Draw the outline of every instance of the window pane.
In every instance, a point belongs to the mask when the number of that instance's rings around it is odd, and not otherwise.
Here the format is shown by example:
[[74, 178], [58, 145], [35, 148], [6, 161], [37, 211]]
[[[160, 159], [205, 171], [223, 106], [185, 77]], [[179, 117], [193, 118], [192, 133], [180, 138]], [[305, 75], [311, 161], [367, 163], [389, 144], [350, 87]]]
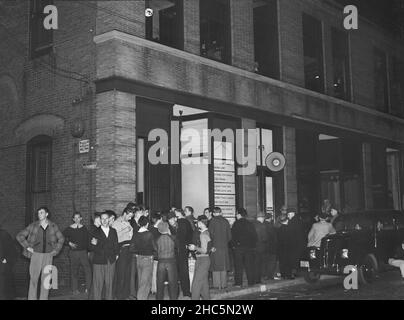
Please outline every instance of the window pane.
[[201, 55], [211, 59], [223, 62], [228, 63], [230, 59], [230, 32], [229, 28], [230, 20], [230, 12], [228, 0], [204, 0], [200, 2], [200, 33]]
[[42, 52], [49, 52], [45, 50], [52, 46], [53, 38], [53, 30], [45, 30], [43, 23], [44, 19], [46, 16], [43, 12], [44, 8], [48, 5], [53, 4], [53, 0], [33, 0], [31, 7], [31, 34], [30, 32], [31, 40], [31, 49], [33, 54], [39, 54]]
[[266, 212], [269, 213], [273, 213], [274, 209], [273, 196], [273, 178], [271, 177], [265, 177], [266, 193]]
[[145, 153], [144, 146], [144, 140], [143, 138], [139, 138], [138, 140], [137, 138], [137, 173], [136, 177], [137, 183], [137, 198], [136, 198], [139, 204], [144, 204], [144, 173], [145, 168], [144, 167], [144, 151]]
[[384, 112], [388, 112], [388, 94], [387, 75], [386, 54], [382, 51], [375, 49], [374, 52], [374, 78], [375, 88], [374, 86], [376, 108], [380, 111]]
[[208, 138], [208, 134], [207, 130], [208, 126], [208, 119], [201, 119], [197, 120], [182, 122], [181, 137], [181, 156], [187, 156], [205, 154], [209, 153]]
[[254, 2], [253, 16], [254, 30], [254, 42], [255, 64], [255, 72], [272, 78], [279, 79], [279, 51], [278, 39], [277, 4], [276, 0], [263, 0], [265, 1]]
[[33, 178], [33, 182], [32, 180], [33, 186], [32, 191], [38, 193], [45, 192], [50, 190], [51, 156], [50, 145], [39, 145], [34, 147], [33, 154], [34, 167]]
[[386, 192], [387, 188], [387, 174], [386, 159], [385, 146], [377, 144], [373, 144], [371, 147], [371, 171], [372, 183], [373, 205], [374, 209], [387, 209], [387, 196]]
[[390, 86], [391, 96], [391, 110], [392, 114], [403, 117], [404, 115], [404, 61], [401, 61], [395, 56], [391, 57], [390, 72], [391, 88]]
[[182, 190], [182, 207], [189, 205], [193, 207], [196, 213], [201, 214], [203, 213], [203, 209], [209, 206], [209, 164], [203, 164], [203, 161], [207, 161], [208, 157], [204, 158], [199, 157], [199, 159], [195, 159], [201, 164], [182, 164], [181, 168]]
[[399, 160], [399, 151], [392, 149], [387, 149], [387, 171], [388, 187], [387, 194], [388, 208], [392, 208], [396, 210], [400, 210], [400, 183]]
[[350, 100], [350, 89], [349, 58], [348, 37], [346, 33], [342, 31], [332, 28], [333, 67], [334, 75], [334, 80], [333, 84], [334, 88], [334, 96], [341, 99]]
[[268, 155], [273, 152], [273, 141], [272, 130], [263, 129], [261, 130], [262, 136], [262, 147], [263, 145], [262, 152], [262, 162], [265, 166], [265, 161]]
[[149, 17], [146, 17], [146, 39], [154, 41], [171, 47], [178, 48], [182, 48], [182, 36], [181, 38], [182, 30], [182, 4], [181, 0], [150, 0], [145, 3], [147, 8], [151, 8], [153, 11], [153, 15]]
[[304, 55], [305, 86], [308, 89], [322, 93], [324, 89], [323, 55], [322, 40], [322, 25], [320, 21], [306, 14], [303, 14], [303, 33]]

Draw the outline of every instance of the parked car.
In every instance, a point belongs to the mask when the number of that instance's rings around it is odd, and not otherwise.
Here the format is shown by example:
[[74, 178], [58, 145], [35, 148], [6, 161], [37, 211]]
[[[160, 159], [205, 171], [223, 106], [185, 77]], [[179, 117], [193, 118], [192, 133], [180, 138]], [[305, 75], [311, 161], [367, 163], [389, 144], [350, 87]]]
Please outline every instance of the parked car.
[[321, 248], [308, 248], [304, 255], [300, 261], [300, 266], [304, 273], [305, 280], [309, 283], [314, 283], [318, 281], [323, 274], [332, 275], [344, 275], [344, 270], [346, 266], [355, 266], [358, 272], [358, 279], [360, 283], [365, 284], [371, 283], [379, 271], [388, 265], [388, 259], [392, 257], [395, 249], [404, 239], [404, 212], [396, 211], [377, 211], [342, 215], [334, 221], [334, 226], [337, 232], [322, 239]]

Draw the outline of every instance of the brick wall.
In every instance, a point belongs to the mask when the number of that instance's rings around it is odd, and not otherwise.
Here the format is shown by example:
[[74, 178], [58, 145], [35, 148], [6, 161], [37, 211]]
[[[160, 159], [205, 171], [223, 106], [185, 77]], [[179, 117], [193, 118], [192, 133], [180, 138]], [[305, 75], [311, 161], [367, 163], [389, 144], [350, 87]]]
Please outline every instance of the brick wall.
[[129, 94], [116, 91], [111, 91], [97, 95], [96, 111], [97, 127], [97, 141], [96, 145], [97, 151], [96, 192], [97, 210], [114, 209], [118, 214], [123, 210], [126, 204], [130, 201], [134, 201], [136, 196], [136, 120], [135, 116], [136, 106], [136, 96]]
[[[63, 229], [71, 223], [71, 215], [73, 211], [73, 185], [76, 190], [76, 209], [83, 213], [85, 223], [89, 223], [89, 216], [92, 211], [91, 182], [91, 174], [82, 170], [82, 163], [93, 157], [92, 153], [78, 156], [77, 141], [70, 136], [70, 125], [78, 116], [84, 121], [86, 130], [83, 138], [93, 139], [91, 116], [93, 101], [93, 87], [91, 83], [95, 74], [94, 51], [95, 9], [85, 5], [85, 1], [55, 1], [59, 14], [59, 30], [54, 31], [54, 51], [50, 54], [33, 60], [29, 59], [29, 36], [28, 27], [29, 1], [19, 1], [16, 7], [0, 20], [4, 26], [0, 26], [0, 75], [9, 75], [16, 84], [18, 99], [13, 108], [12, 119], [0, 117], [0, 179], [3, 183], [0, 188], [2, 208], [0, 215], [5, 229], [14, 237], [16, 233], [25, 227], [26, 143], [37, 134], [41, 133], [41, 129], [33, 127], [21, 137], [16, 136], [16, 130], [35, 116], [44, 115], [53, 115], [63, 119], [64, 126], [53, 132], [46, 132], [53, 137], [52, 179], [51, 186], [52, 194], [50, 207], [54, 221]], [[55, 264], [59, 268], [60, 286], [68, 285], [68, 263], [65, 251], [55, 259]], [[28, 261], [21, 257], [16, 268], [18, 283], [22, 285], [19, 289], [22, 293], [27, 289]], [[88, 79], [91, 84], [66, 78], [59, 75], [61, 69], [67, 70], [70, 77], [75, 72], [75, 77]], [[84, 98], [79, 104], [71, 104], [76, 98]], [[75, 153], [76, 159], [72, 158]]]

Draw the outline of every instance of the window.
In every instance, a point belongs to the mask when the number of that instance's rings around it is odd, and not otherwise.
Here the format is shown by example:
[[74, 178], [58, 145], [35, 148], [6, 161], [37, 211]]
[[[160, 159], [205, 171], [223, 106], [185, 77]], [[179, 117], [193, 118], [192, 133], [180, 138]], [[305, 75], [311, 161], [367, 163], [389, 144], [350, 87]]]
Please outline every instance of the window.
[[390, 89], [391, 109], [391, 113], [397, 116], [404, 117], [404, 61], [400, 61], [396, 56], [392, 56], [390, 60]]
[[258, 184], [259, 202], [260, 210], [269, 213], [274, 213], [275, 210], [274, 205], [274, 181], [273, 174], [266, 166], [265, 161], [268, 155], [273, 152], [273, 130], [265, 129], [257, 128], [257, 166]]
[[321, 181], [321, 200], [329, 199], [336, 209], [342, 210], [347, 213], [360, 211], [363, 207], [364, 203], [364, 197], [362, 181], [362, 168], [361, 166], [362, 156], [361, 152], [362, 148], [362, 144], [352, 139], [344, 139], [321, 134], [319, 137], [319, 165]]
[[28, 143], [27, 148], [27, 184], [26, 197], [27, 201], [26, 210], [26, 222], [29, 223], [35, 219], [35, 210], [42, 206], [51, 206], [51, 194], [52, 172], [52, 141], [50, 137], [46, 136], [37, 136]]
[[375, 103], [377, 110], [384, 112], [388, 112], [388, 103], [389, 105], [388, 96], [388, 86], [387, 63], [387, 58], [386, 53], [382, 51], [374, 48], [374, 80], [375, 88], [374, 86], [375, 98]]
[[145, 139], [138, 136], [137, 141], [137, 154], [136, 152], [137, 159], [136, 164], [137, 162], [137, 176], [136, 174], [137, 180], [136, 178], [137, 184], [137, 195], [136, 200], [138, 204], [144, 205], [145, 203]]
[[306, 14], [303, 14], [303, 35], [304, 57], [305, 86], [307, 89], [322, 93], [324, 92], [324, 80], [323, 57], [322, 25], [320, 21]]
[[35, 58], [36, 57], [47, 54], [51, 51], [52, 47], [53, 39], [53, 30], [45, 30], [43, 23], [46, 16], [43, 12], [45, 7], [48, 5], [53, 4], [53, 0], [35, 0], [31, 1], [30, 16], [30, 37], [31, 57]]
[[210, 59], [226, 63], [230, 63], [230, 8], [228, 0], [204, 0], [200, 2], [200, 33], [201, 55]]
[[182, 0], [147, 0], [145, 2], [146, 8], [151, 8], [153, 11], [153, 15], [146, 17], [146, 39], [160, 43], [174, 48], [183, 49], [183, 15]]
[[272, 78], [279, 79], [279, 53], [278, 36], [277, 1], [273, 0], [266, 0], [254, 2], [253, 16], [254, 18], [254, 42], [255, 64], [255, 72]]
[[400, 155], [398, 150], [390, 148], [386, 148], [383, 144], [373, 144], [371, 148], [371, 160], [372, 180], [373, 202], [374, 209], [388, 209], [401, 210], [400, 170]]
[[350, 76], [349, 53], [348, 36], [345, 32], [332, 28], [332, 41], [333, 63], [334, 80], [333, 83], [333, 95], [338, 98], [346, 100], [350, 100]]
[[401, 210], [400, 187], [400, 176], [399, 163], [400, 159], [398, 150], [388, 148], [386, 149], [387, 171], [387, 204], [388, 208], [391, 208], [395, 210]]

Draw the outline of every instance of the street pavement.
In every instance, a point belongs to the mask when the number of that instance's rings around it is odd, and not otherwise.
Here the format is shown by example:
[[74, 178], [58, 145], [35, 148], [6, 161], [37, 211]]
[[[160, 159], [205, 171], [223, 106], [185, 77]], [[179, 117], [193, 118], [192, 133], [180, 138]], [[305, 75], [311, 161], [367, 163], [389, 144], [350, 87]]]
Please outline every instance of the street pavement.
[[359, 283], [358, 290], [345, 290], [343, 284], [343, 277], [330, 278], [325, 280], [320, 280], [316, 285], [304, 284], [299, 284], [294, 286], [290, 286], [249, 295], [234, 297], [234, 299], [241, 300], [404, 300], [404, 282], [401, 278], [400, 274], [398, 270], [380, 273], [378, 279], [371, 284], [361, 286]]
[[[358, 290], [345, 290], [343, 284], [343, 277], [325, 276], [316, 284], [307, 284], [302, 277], [296, 278], [295, 280], [267, 281], [262, 284], [253, 286], [231, 287], [225, 290], [217, 290], [211, 289], [211, 300], [404, 300], [404, 281], [402, 280], [398, 268], [396, 270], [380, 273], [377, 280], [373, 284], [362, 286], [359, 284]], [[74, 295], [62, 290], [58, 290], [50, 294], [50, 300], [88, 300], [87, 295], [83, 293], [78, 295]], [[155, 295], [150, 295], [148, 300], [155, 300]], [[166, 287], [165, 301], [168, 299], [168, 291]], [[184, 300], [181, 295], [178, 300]], [[25, 300], [25, 297], [18, 300]]]

